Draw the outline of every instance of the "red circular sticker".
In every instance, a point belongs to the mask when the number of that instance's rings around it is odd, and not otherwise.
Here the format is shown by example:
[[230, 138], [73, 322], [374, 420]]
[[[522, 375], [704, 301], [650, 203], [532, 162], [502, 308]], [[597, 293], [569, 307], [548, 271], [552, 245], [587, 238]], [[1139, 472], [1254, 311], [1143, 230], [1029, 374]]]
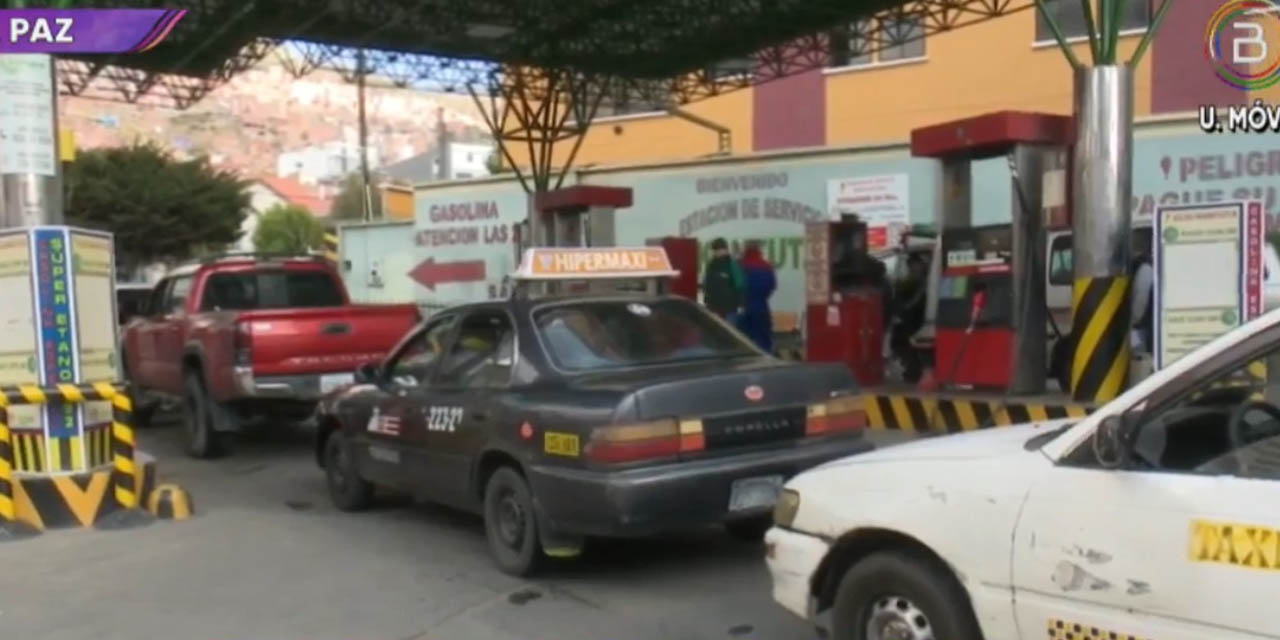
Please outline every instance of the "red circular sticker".
[[520, 430], [520, 434], [523, 439], [529, 439], [533, 437], [533, 428], [531, 424], [526, 421], [521, 425]]

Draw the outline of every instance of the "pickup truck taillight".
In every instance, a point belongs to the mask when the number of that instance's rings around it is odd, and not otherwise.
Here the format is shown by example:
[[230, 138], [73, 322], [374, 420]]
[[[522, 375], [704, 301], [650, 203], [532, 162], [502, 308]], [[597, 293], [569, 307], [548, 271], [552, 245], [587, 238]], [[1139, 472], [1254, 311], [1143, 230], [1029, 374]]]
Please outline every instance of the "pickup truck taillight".
[[835, 397], [820, 403], [810, 405], [807, 410], [805, 428], [805, 436], [811, 436], [852, 431], [865, 427], [867, 421], [861, 398], [853, 395]]
[[703, 450], [705, 446], [701, 420], [687, 420], [665, 419], [651, 422], [600, 427], [592, 432], [586, 452], [589, 459], [603, 463], [621, 463], [670, 457], [683, 453]]
[[252, 324], [248, 322], [237, 322], [235, 330], [234, 341], [234, 364], [238, 367], [250, 367], [252, 363], [251, 353], [252, 349]]

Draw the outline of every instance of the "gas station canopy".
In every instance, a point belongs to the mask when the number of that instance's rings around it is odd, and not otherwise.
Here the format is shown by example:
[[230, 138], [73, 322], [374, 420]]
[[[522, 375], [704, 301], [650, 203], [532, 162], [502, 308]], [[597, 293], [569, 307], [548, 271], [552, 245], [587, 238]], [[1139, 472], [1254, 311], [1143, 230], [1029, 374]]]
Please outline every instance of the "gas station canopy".
[[[242, 0], [85, 0], [77, 8], [186, 8], [188, 12], [166, 41], [149, 51], [115, 58], [85, 57], [64, 69], [63, 92], [75, 94], [95, 80], [108, 80], [130, 102], [156, 88], [167, 89], [178, 106], [186, 106], [219, 82], [257, 62], [279, 41], [301, 42], [302, 60], [294, 64], [299, 75], [319, 66], [353, 67], [352, 50], [368, 50], [376, 56], [364, 63], [371, 73], [391, 74], [405, 85], [432, 81], [448, 89], [502, 82], [496, 64], [626, 80], [628, 96], [659, 96], [681, 103], [822, 66], [834, 45], [858, 56], [962, 25], [1033, 7], [1032, 0], [517, 0], [261, 0], [246, 2]], [[845, 29], [844, 37], [826, 37], [832, 29]]]

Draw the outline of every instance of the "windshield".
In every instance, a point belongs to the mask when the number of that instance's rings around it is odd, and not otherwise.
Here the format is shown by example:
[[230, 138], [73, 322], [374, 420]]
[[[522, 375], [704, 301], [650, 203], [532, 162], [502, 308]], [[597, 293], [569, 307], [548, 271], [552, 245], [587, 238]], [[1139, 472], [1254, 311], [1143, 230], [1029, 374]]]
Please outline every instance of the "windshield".
[[759, 355], [758, 351], [743, 337], [690, 301], [670, 299], [648, 302], [604, 301], [559, 305], [536, 310], [533, 316], [536, 329], [551, 358], [560, 369], [578, 372], [716, 358]]
[[342, 294], [333, 278], [327, 272], [310, 270], [264, 270], [218, 273], [210, 276], [205, 287], [201, 309], [206, 310], [250, 310], [339, 306], [343, 304]]

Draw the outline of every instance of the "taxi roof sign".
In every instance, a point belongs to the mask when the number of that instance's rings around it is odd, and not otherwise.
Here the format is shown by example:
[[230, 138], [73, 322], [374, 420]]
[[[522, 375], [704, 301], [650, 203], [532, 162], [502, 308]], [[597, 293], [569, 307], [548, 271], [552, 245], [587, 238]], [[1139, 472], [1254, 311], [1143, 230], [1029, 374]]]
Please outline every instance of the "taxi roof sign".
[[521, 263], [514, 275], [515, 280], [565, 280], [675, 277], [680, 274], [672, 266], [663, 247], [651, 246], [644, 247], [571, 248], [561, 247], [540, 247], [525, 250]]

